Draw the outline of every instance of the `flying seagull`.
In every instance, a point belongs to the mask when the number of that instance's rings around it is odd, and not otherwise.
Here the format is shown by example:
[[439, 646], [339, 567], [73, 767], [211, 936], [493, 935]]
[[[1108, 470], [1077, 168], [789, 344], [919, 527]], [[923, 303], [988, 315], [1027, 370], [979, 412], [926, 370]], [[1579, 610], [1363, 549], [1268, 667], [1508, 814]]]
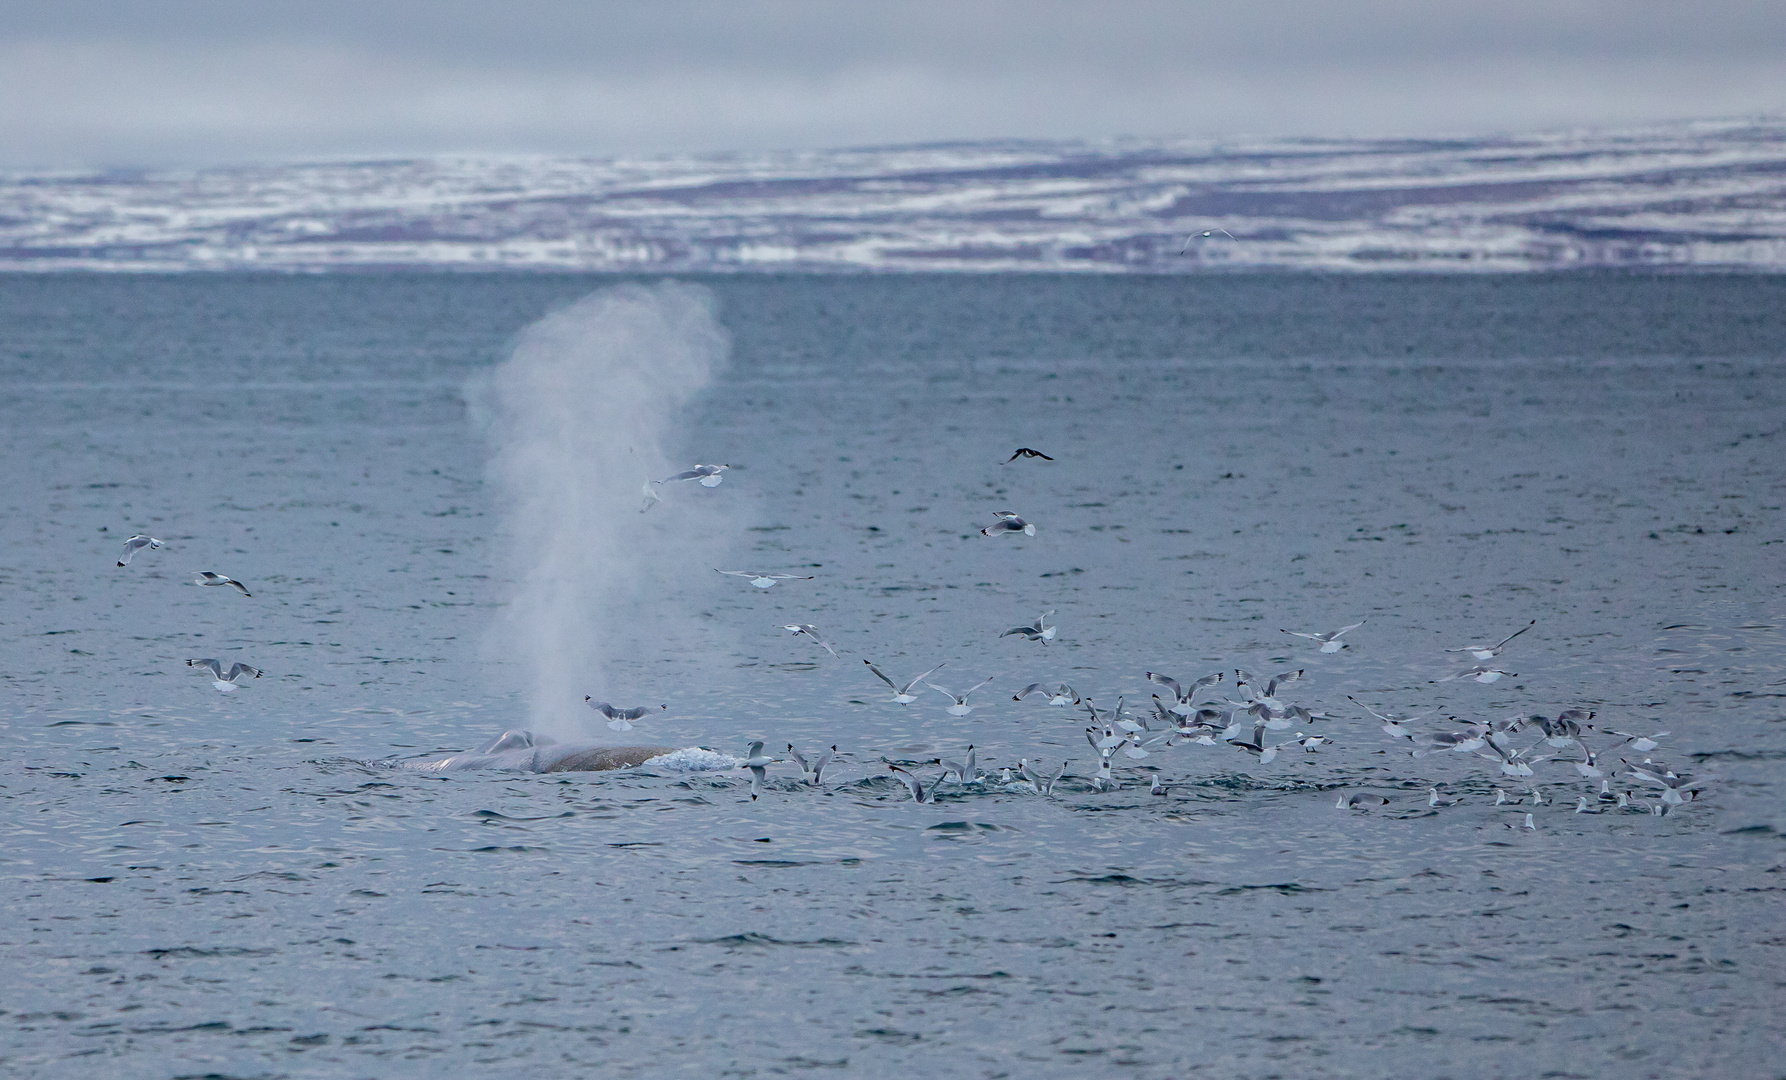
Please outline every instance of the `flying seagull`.
[[773, 574], [762, 574], [744, 571], [730, 571], [720, 570], [716, 568], [716, 572], [730, 576], [737, 576], [751, 579], [750, 583], [760, 589], [768, 589], [779, 581], [786, 580], [813, 580], [815, 576], [809, 575]]
[[820, 637], [816, 627], [810, 624], [784, 624], [782, 628], [789, 631], [796, 636], [803, 634], [810, 637], [823, 648], [834, 656], [838, 656], [834, 648]]
[[711, 465], [697, 464], [694, 468], [677, 474], [665, 479], [662, 483], [691, 480], [698, 480], [703, 487], [717, 487], [723, 480], [721, 473], [729, 468], [729, 465]]
[[999, 520], [992, 525], [981, 530], [983, 535], [990, 537], [1016, 532], [1020, 532], [1028, 536], [1034, 536], [1036, 532], [1035, 526], [1018, 515], [1007, 510], [994, 513]]
[[1224, 229], [1218, 228], [1207, 230], [1187, 238], [1185, 244], [1181, 250], [1181, 255], [1186, 253], [1192, 240], [1203, 238], [1211, 238], [1215, 233], [1220, 233], [1237, 242], [1237, 238], [1231, 233]]
[[203, 586], [233, 586], [245, 596], [252, 595], [242, 583], [232, 578], [209, 571], [200, 572], [198, 577], [194, 579], [194, 583]]
[[912, 689], [928, 675], [939, 669], [947, 664], [939, 664], [915, 677], [902, 687], [896, 684], [875, 665], [864, 658], [864, 662], [872, 672], [892, 689], [894, 693], [894, 702], [902, 704], [908, 704], [916, 700], [916, 696], [911, 693]]
[[163, 546], [164, 542], [146, 535], [138, 534], [130, 537], [125, 543], [123, 553], [117, 564], [120, 567], [127, 566], [131, 561], [135, 553], [145, 547], [153, 549], [158, 549]]
[[1036, 450], [1026, 447], [1020, 447], [1002, 464], [1008, 464], [1019, 458], [1038, 458], [1048, 461], [1053, 461], [1053, 458]]
[[765, 756], [763, 752], [764, 743], [761, 739], [749, 742], [746, 760], [739, 762], [739, 767], [747, 768], [751, 772], [750, 795], [752, 801], [756, 801], [761, 791], [762, 785], [766, 779], [766, 766], [781, 760]]
[[1169, 710], [1181, 716], [1188, 716], [1191, 711], [1191, 701], [1197, 690], [1218, 684], [1224, 679], [1225, 672], [1218, 672], [1195, 680], [1187, 691], [1174, 678], [1150, 671], [1144, 674], [1148, 681], [1167, 688], [1174, 695], [1176, 702]]
[[[586, 695], [585, 700], [591, 709], [607, 718], [609, 728], [616, 731], [627, 731], [633, 728], [631, 721], [638, 720], [651, 711], [650, 707], [644, 706], [628, 709], [618, 709], [604, 701], [596, 701], [590, 696]], [[657, 708], [661, 710], [667, 709], [667, 704], [660, 704]]]
[[1350, 646], [1338, 640], [1342, 635], [1363, 625], [1364, 621], [1361, 621], [1331, 632], [1310, 633], [1282, 630], [1281, 632], [1308, 639], [1320, 643], [1322, 653], [1336, 653]]
[[1456, 648], [1445, 649], [1446, 652], [1468, 652], [1477, 660], [1482, 661], [1490, 660], [1499, 655], [1511, 641], [1532, 628], [1536, 622], [1535, 618], [1525, 626], [1492, 645], [1474, 645]]
[[213, 686], [221, 693], [231, 693], [237, 690], [236, 680], [245, 675], [258, 679], [263, 675], [260, 670], [239, 662], [232, 664], [226, 674], [219, 660], [211, 658], [203, 659], [187, 659], [187, 666], [208, 668], [213, 676]]
[[1468, 679], [1482, 683], [1492, 683], [1505, 676], [1517, 676], [1517, 673], [1477, 665], [1471, 668], [1440, 679], [1435, 681], [1444, 682]]
[[1056, 612], [1051, 609], [1040, 615], [1034, 623], [1008, 629], [999, 635], [1001, 639], [1006, 636], [1019, 635], [1030, 641], [1041, 641], [1044, 645], [1056, 635], [1057, 627], [1047, 624], [1047, 618]]
[[973, 706], [967, 704], [967, 697], [974, 691], [992, 681], [994, 677], [990, 676], [960, 694], [956, 694], [933, 683], [926, 683], [933, 689], [952, 699], [953, 704], [945, 710], [954, 716], [961, 717], [972, 711]]
[[1047, 695], [1047, 704], [1058, 706], [1082, 704], [1079, 695], [1067, 684], [1058, 684], [1054, 690], [1050, 691], [1042, 683], [1032, 683], [1013, 695], [1012, 701], [1020, 701], [1031, 694], [1039, 693]]

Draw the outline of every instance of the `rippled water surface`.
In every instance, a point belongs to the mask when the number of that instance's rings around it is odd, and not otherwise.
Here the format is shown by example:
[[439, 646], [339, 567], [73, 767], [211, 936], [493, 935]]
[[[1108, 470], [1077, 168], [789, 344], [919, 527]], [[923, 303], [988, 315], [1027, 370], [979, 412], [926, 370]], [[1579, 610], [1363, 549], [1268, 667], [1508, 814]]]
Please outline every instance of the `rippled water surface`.
[[[733, 464], [715, 490], [680, 485], [636, 524], [648, 619], [588, 692], [671, 705], [624, 738], [742, 754], [747, 739], [841, 751], [821, 791], [781, 764], [753, 804], [744, 772], [430, 773], [394, 766], [474, 748], [522, 721], [520, 664], [499, 628], [514, 576], [465, 383], [504, 358], [517, 330], [605, 281], [564, 277], [13, 277], [0, 282], [0, 802], [1, 1065], [15, 1076], [782, 1075], [1412, 1077], [1782, 1075], [1786, 757], [1786, 278], [1591, 276], [1502, 279], [749, 278], [706, 281], [734, 343], [731, 365], [677, 422], [676, 459]], [[1184, 745], [1118, 764], [1119, 791], [1097, 792], [1084, 712], [1009, 698], [1024, 683], [1066, 681], [1104, 706], [1148, 703], [1148, 669], [1187, 678], [1235, 669], [1307, 671], [1283, 696], [1334, 717], [1309, 724], [1332, 744], [1262, 764], [1234, 748]], [[1471, 719], [1591, 708], [1597, 727], [1665, 735], [1653, 757], [1710, 785], [1675, 813], [1572, 812], [1583, 782], [1565, 751], [1526, 782], [1470, 754], [1412, 757], [1349, 701]], [[955, 756], [972, 742], [983, 766], [1070, 762], [1052, 799], [995, 780], [916, 806], [883, 764]], [[1496, 662], [1515, 674], [1492, 684], [1435, 681], [1463, 666], [1444, 651], [1535, 620]], [[961, 719], [934, 690], [897, 705], [861, 659], [956, 689], [993, 675]], [[255, 663], [266, 675], [224, 696], [182, 661], [209, 655]], [[1049, 645], [996, 635], [1047, 608], [1061, 629]], [[1337, 655], [1281, 633], [1359, 622]], [[713, 567], [815, 574], [761, 592]], [[1005, 508], [1038, 523], [1035, 538], [978, 535]], [[253, 598], [187, 583], [206, 568], [248, 581]], [[654, 565], [669, 538], [699, 545], [700, 565]], [[168, 543], [112, 565], [133, 530]], [[1350, 790], [1389, 797], [1381, 810], [1336, 810]], [[840, 658], [778, 627], [816, 623]], [[1056, 458], [999, 464], [1019, 444]]]

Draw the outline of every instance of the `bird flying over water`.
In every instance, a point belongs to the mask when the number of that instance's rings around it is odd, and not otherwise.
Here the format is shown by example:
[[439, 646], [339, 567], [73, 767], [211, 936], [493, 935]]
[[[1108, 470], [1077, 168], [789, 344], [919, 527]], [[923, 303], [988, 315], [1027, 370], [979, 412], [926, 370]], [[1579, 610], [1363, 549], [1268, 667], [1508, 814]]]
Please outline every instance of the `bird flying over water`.
[[213, 676], [213, 685], [219, 692], [226, 693], [235, 692], [238, 688], [236, 681], [245, 674], [258, 680], [262, 675], [262, 671], [240, 662], [234, 663], [225, 673], [219, 660], [211, 658], [203, 659], [187, 659], [187, 666], [208, 668]]
[[698, 480], [703, 487], [717, 487], [723, 480], [721, 473], [729, 468], [729, 464], [711, 465], [697, 464], [694, 468], [677, 474], [665, 479], [662, 483], [692, 480]]
[[[590, 696], [586, 695], [585, 700], [590, 708], [607, 718], [609, 728], [616, 731], [627, 731], [633, 728], [631, 721], [638, 720], [651, 711], [651, 707], [645, 706], [628, 709], [619, 709], [604, 701], [596, 701]], [[655, 708], [661, 711], [667, 708], [667, 704], [661, 704]]]
[[782, 628], [789, 631], [796, 636], [805, 635], [810, 637], [818, 644], [837, 658], [836, 650], [819, 635], [816, 627], [810, 624], [784, 624]]
[[912, 689], [928, 675], [946, 665], [946, 663], [937, 665], [918, 675], [903, 686], [896, 684], [873, 663], [865, 659], [864, 664], [894, 692], [894, 702], [902, 704], [908, 704], [916, 700], [916, 696], [911, 693]]
[[1350, 646], [1349, 644], [1337, 640], [1344, 634], [1363, 625], [1364, 619], [1357, 623], [1349, 625], [1335, 631], [1311, 633], [1282, 630], [1281, 632], [1308, 639], [1320, 643], [1322, 653], [1336, 653]]
[[1040, 641], [1045, 645], [1056, 636], [1057, 627], [1047, 624], [1047, 618], [1056, 612], [1051, 609], [1041, 614], [1033, 624], [1014, 627], [1003, 632], [999, 635], [1001, 639], [1006, 636], [1019, 635], [1030, 641]]
[[1020, 447], [1002, 464], [1008, 464], [1019, 458], [1038, 458], [1048, 461], [1053, 461], [1053, 458], [1036, 450], [1026, 447]]
[[1468, 652], [1476, 659], [1480, 661], [1490, 660], [1499, 655], [1510, 642], [1533, 627], [1536, 622], [1535, 618], [1526, 625], [1493, 645], [1474, 645], [1456, 648], [1445, 649], [1446, 652]]
[[1180, 716], [1188, 716], [1191, 711], [1191, 701], [1198, 690], [1221, 683], [1226, 672], [1218, 672], [1195, 680], [1187, 691], [1174, 678], [1150, 671], [1144, 674], [1148, 681], [1164, 687], [1173, 693], [1176, 703], [1169, 709]]
[[820, 784], [823, 771], [831, 762], [837, 751], [835, 744], [817, 756], [811, 763], [790, 743], [788, 747], [788, 753], [801, 769], [803, 782], [816, 786]]
[[242, 583], [232, 578], [209, 571], [199, 572], [199, 577], [194, 579], [194, 583], [203, 586], [233, 586], [245, 596], [252, 595]]
[[992, 525], [982, 529], [982, 535], [990, 537], [1011, 533], [1020, 532], [1028, 536], [1034, 536], [1036, 532], [1035, 524], [1028, 522], [1013, 512], [1001, 511], [994, 514], [999, 520]]
[[152, 549], [158, 549], [163, 546], [164, 542], [146, 535], [139, 534], [132, 536], [125, 542], [123, 554], [116, 564], [120, 567], [128, 565], [131, 561], [135, 553], [145, 547]]
[[1050, 691], [1042, 683], [1032, 683], [1014, 694], [1012, 700], [1019, 701], [1032, 694], [1039, 693], [1047, 695], [1047, 703], [1054, 706], [1075, 705], [1082, 703], [1078, 694], [1067, 684], [1058, 684], [1054, 690]]
[[1505, 676], [1517, 676], [1517, 673], [1477, 665], [1471, 668], [1437, 680], [1441, 682], [1470, 679], [1482, 683], [1492, 683]]
[[716, 568], [716, 572], [730, 576], [737, 576], [751, 579], [750, 583], [760, 589], [768, 589], [779, 581], [786, 580], [814, 580], [814, 575], [770, 574], [762, 574], [744, 571], [730, 571], [720, 570]]
[[751, 774], [750, 795], [752, 801], [756, 801], [760, 794], [762, 786], [766, 779], [766, 766], [781, 760], [763, 755], [764, 741], [758, 740], [749, 742], [747, 756], [738, 766], [749, 770]]
[[926, 683], [933, 689], [952, 699], [953, 703], [946, 711], [957, 717], [966, 716], [974, 707], [967, 704], [967, 697], [976, 690], [992, 681], [994, 677], [989, 676], [960, 694], [956, 694], [933, 683]]
[[1184, 245], [1181, 249], [1181, 255], [1186, 253], [1192, 240], [1212, 238], [1214, 234], [1220, 233], [1232, 240], [1237, 240], [1232, 233], [1220, 228], [1214, 228], [1188, 237]]

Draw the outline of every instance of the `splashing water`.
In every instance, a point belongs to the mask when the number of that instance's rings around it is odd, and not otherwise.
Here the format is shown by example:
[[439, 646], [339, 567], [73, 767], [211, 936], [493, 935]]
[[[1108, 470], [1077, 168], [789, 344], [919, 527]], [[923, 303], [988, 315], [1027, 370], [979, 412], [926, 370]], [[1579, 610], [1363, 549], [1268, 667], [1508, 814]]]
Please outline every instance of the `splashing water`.
[[678, 633], [673, 612], [651, 600], [685, 553], [712, 531], [696, 507], [673, 528], [647, 527], [638, 512], [642, 483], [672, 473], [663, 444], [693, 397], [707, 386], [729, 357], [729, 338], [716, 319], [713, 295], [702, 287], [667, 282], [652, 286], [628, 285], [602, 290], [543, 318], [520, 333], [511, 357], [468, 389], [475, 414], [480, 414], [494, 452], [489, 468], [498, 496], [515, 593], [489, 642], [505, 679], [522, 674], [530, 728], [562, 739], [588, 733], [584, 693], [610, 694], [616, 702], [644, 687], [615, 687], [617, 660], [659, 650]]

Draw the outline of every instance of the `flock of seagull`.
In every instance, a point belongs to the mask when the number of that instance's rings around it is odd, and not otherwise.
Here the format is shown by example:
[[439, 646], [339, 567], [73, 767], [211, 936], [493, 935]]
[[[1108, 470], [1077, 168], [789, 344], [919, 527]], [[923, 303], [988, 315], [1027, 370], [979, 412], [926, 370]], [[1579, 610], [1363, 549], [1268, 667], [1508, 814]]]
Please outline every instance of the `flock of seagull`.
[[[1429, 717], [1387, 713], [1348, 697], [1415, 759], [1438, 754], [1472, 755], [1489, 763], [1500, 776], [1529, 781], [1528, 790], [1513, 797], [1497, 786], [1494, 805], [1537, 806], [1553, 801], [1537, 786], [1535, 766], [1553, 761], [1572, 767], [1564, 779], [1599, 786], [1576, 796], [1575, 814], [1619, 810], [1665, 815], [1705, 791], [1710, 778], [1680, 774], [1647, 756], [1635, 762], [1619, 757], [1623, 770], [1601, 763], [1611, 753], [1649, 754], [1669, 731], [1640, 734], [1594, 727], [1594, 712], [1566, 708], [1553, 717], [1517, 714], [1494, 720], [1462, 721], [1443, 715], [1443, 728], [1416, 727]], [[1225, 669], [1184, 683], [1156, 671], [1143, 674], [1156, 691], [1147, 710], [1127, 710], [1124, 696], [1106, 710], [1065, 684], [1030, 683], [1012, 695], [1013, 702], [1034, 698], [1054, 707], [1083, 708], [1090, 722], [1084, 733], [1099, 762], [1089, 786], [1100, 792], [1120, 789], [1119, 760], [1138, 762], [1177, 746], [1232, 747], [1266, 765], [1291, 748], [1313, 754], [1334, 740], [1294, 728], [1342, 718], [1286, 701], [1283, 695], [1305, 675], [1301, 668], [1267, 678], [1233, 668], [1234, 697], [1214, 696], [1229, 676]], [[937, 758], [920, 764], [942, 769], [927, 781], [905, 765], [881, 759], [917, 803], [933, 803], [945, 784], [1019, 786], [1048, 797], [1071, 766], [1070, 759], [1052, 771], [1026, 758], [993, 774], [978, 767], [976, 747], [969, 744], [961, 760]], [[920, 684], [948, 699], [947, 714], [962, 718], [973, 712], [970, 696], [994, 680], [990, 676], [957, 693], [928, 678], [946, 665], [938, 664], [901, 683], [866, 658], [866, 668], [892, 692], [891, 702], [906, 706], [918, 702]], [[1475, 665], [1437, 680], [1489, 683], [1518, 674], [1489, 664], [1537, 623], [1535, 619], [1492, 644], [1471, 644], [1444, 651], [1469, 654]], [[194, 657], [186, 665], [210, 672], [214, 689], [227, 694], [264, 673], [249, 664]], [[615, 731], [632, 731], [635, 722], [668, 708], [667, 704], [622, 708], [586, 695], [585, 702]], [[729, 465], [701, 465], [645, 486], [646, 510], [658, 500], [653, 487], [694, 480], [705, 488], [718, 488]], [[765, 754], [763, 741], [752, 741], [738, 767], [750, 771], [750, 799], [761, 796], [769, 767], [785, 759]], [[805, 784], [816, 787], [839, 752], [834, 745], [809, 761], [790, 743], [786, 754], [798, 764]], [[1056, 635], [1052, 609], [1001, 634], [1047, 645]], [[1324, 655], [1351, 647], [1342, 637], [1366, 624], [1362, 620], [1328, 632], [1281, 631], [1314, 643]], [[1011, 511], [998, 511], [983, 536], [1036, 535], [1036, 526]], [[1340, 810], [1365, 810], [1389, 805], [1392, 800], [1379, 794], [1341, 790], [1335, 805]], [[719, 569], [764, 590], [784, 581], [813, 580], [813, 576]], [[117, 566], [128, 567], [138, 552], [163, 548], [165, 541], [141, 533], [126, 540]], [[203, 570], [192, 581], [202, 587], [231, 587], [251, 598], [247, 585], [226, 575]], [[794, 636], [807, 638], [835, 658], [841, 656], [812, 623], [783, 625]], [[1426, 806], [1437, 809], [1458, 803], [1430, 786]], [[1005, 461], [1054, 458], [1024, 446]], [[1148, 790], [1155, 796], [1171, 793], [1155, 771]], [[1523, 821], [1506, 827], [1536, 829], [1535, 814], [1526, 810]], [[1516, 747], [1514, 737], [1533, 730], [1538, 741]], [[1614, 787], [1619, 777], [1644, 787]]]
[[[1623, 770], [1601, 762], [1614, 753], [1649, 754], [1668, 731], [1644, 735], [1594, 727], [1594, 712], [1570, 708], [1553, 717], [1521, 714], [1479, 721], [1388, 713], [1348, 698], [1414, 759], [1447, 753], [1482, 759], [1501, 777], [1528, 782], [1526, 791], [1512, 794], [1496, 785], [1494, 805], [1539, 806], [1553, 801], [1537, 784], [1535, 766], [1548, 762], [1571, 766], [1563, 780], [1598, 786], [1576, 796], [1575, 813], [1596, 813], [1609, 809], [1665, 815], [1705, 790], [1709, 779], [1682, 775], [1646, 756], [1635, 762], [1619, 757]], [[1292, 749], [1312, 755], [1334, 740], [1298, 729], [1345, 718], [1303, 707], [1284, 698], [1305, 670], [1288, 670], [1266, 679], [1238, 667], [1232, 671], [1233, 696], [1216, 696], [1229, 674], [1225, 669], [1184, 683], [1156, 671], [1143, 674], [1156, 690], [1147, 709], [1127, 710], [1124, 696], [1106, 710], [1065, 684], [1030, 683], [1012, 695], [1013, 702], [1034, 698], [1051, 706], [1083, 709], [1089, 722], [1084, 733], [1099, 762], [1089, 787], [1103, 793], [1123, 786], [1118, 768], [1182, 745], [1235, 748], [1264, 766]], [[1050, 796], [1072, 762], [1051, 770], [1026, 758], [995, 773], [978, 768], [975, 745], [968, 746], [962, 760], [939, 758], [917, 763], [880, 760], [918, 803], [932, 803], [946, 784], [1017, 786]], [[930, 680], [940, 663], [901, 683], [866, 658], [867, 670], [892, 692], [891, 702], [908, 706], [920, 700], [920, 684], [946, 698], [948, 715], [965, 718], [975, 708], [968, 697], [994, 680], [990, 676], [958, 693]], [[1434, 681], [1470, 681], [1487, 684], [1518, 674], [1490, 664], [1537, 623], [1536, 619], [1490, 644], [1468, 644], [1444, 652], [1468, 654], [1475, 664]], [[750, 799], [761, 796], [771, 766], [786, 759], [764, 753], [765, 741], [752, 741], [738, 766], [751, 772]], [[1344, 636], [1366, 625], [1363, 619], [1329, 632], [1281, 631], [1314, 644], [1322, 654], [1337, 654], [1350, 647]], [[790, 743], [785, 753], [799, 765], [804, 785], [821, 786], [823, 773], [839, 755], [835, 745], [810, 760]], [[715, 488], [726, 466], [698, 465], [665, 481], [646, 481], [647, 509], [656, 501], [652, 486], [691, 479]], [[982, 536], [1036, 535], [1036, 526], [1012, 511], [998, 511]], [[1000, 633], [1047, 645], [1058, 633], [1048, 609], [1033, 622]], [[614, 730], [631, 730], [631, 721], [666, 707], [623, 709], [588, 699]], [[1394, 800], [1376, 793], [1340, 790], [1335, 807], [1349, 812], [1384, 807]], [[812, 580], [812, 576], [719, 569], [765, 590], [782, 581]], [[840, 658], [814, 625], [794, 622], [782, 628]], [[1460, 802], [1429, 786], [1425, 805], [1434, 811]], [[1002, 464], [1024, 459], [1055, 460], [1042, 452], [1022, 446]], [[1171, 793], [1155, 769], [1148, 790], [1158, 797]], [[1536, 829], [1536, 815], [1528, 810], [1510, 829]], [[926, 765], [942, 770], [927, 780], [913, 770]], [[1536, 742], [1516, 746], [1516, 735], [1538, 733]], [[1615, 788], [1614, 779], [1631, 780], [1643, 788]]]

